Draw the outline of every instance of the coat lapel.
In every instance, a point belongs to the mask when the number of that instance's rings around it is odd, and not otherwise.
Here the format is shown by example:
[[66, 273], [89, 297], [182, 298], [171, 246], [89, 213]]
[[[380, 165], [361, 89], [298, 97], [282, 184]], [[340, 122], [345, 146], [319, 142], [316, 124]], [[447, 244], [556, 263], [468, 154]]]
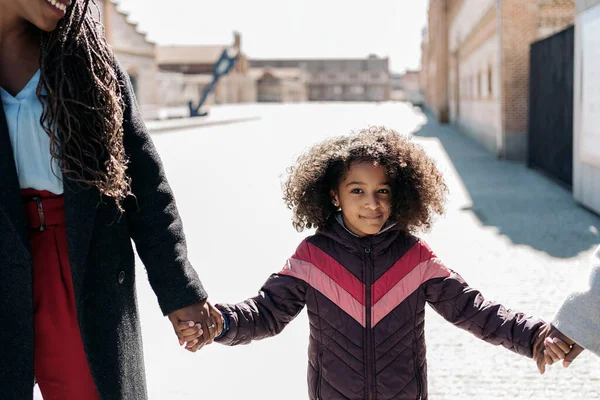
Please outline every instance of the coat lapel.
[[27, 229], [27, 225], [26, 218], [20, 194], [20, 187], [16, 168], [6, 119], [1, 100], [0, 103], [0, 214], [4, 214], [5, 218], [11, 226], [7, 230], [14, 229], [22, 246], [20, 246], [23, 251], [23, 255], [30, 260], [31, 256], [29, 250], [29, 233]]
[[[66, 173], [64, 179], [65, 214], [67, 231], [68, 251], [76, 298], [80, 297], [82, 283], [85, 272], [97, 206], [100, 199], [100, 195], [97, 189], [82, 187], [79, 183], [71, 181]], [[10, 226], [8, 230], [15, 230], [22, 245], [23, 255], [31, 262], [31, 255], [29, 249], [29, 232], [20, 193], [20, 187], [6, 119], [1, 100], [0, 103], [0, 219], [4, 215]]]
[[68, 252], [76, 300], [80, 299], [81, 290], [85, 273], [95, 219], [97, 207], [100, 201], [100, 194], [98, 190], [94, 188], [84, 187], [78, 183], [70, 180], [65, 175], [64, 180], [65, 214], [67, 231]]

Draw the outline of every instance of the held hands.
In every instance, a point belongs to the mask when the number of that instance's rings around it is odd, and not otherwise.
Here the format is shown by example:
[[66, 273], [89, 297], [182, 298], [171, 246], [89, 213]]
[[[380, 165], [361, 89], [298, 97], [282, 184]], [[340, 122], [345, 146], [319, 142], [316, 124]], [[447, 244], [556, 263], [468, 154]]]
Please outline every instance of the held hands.
[[[196, 338], [202, 335], [202, 329], [199, 324], [198, 324], [193, 321], [182, 321], [177, 324], [176, 330], [184, 339], [185, 340], [194, 343]], [[224, 319], [220, 311], [211, 305], [211, 320], [215, 328], [215, 336], [213, 337], [218, 337], [221, 333], [224, 327]], [[208, 344], [212, 343], [212, 338], [211, 340]]]
[[541, 375], [545, 373], [546, 365], [550, 365], [562, 359], [564, 368], [568, 367], [571, 363], [585, 349], [566, 336], [555, 327], [550, 324], [547, 324], [540, 329], [534, 343], [534, 359]]
[[168, 317], [172, 324], [181, 346], [185, 344], [186, 351], [195, 352], [206, 344], [210, 344], [221, 331], [223, 327], [223, 319], [219, 311], [210, 303], [203, 301], [175, 311], [169, 314]]

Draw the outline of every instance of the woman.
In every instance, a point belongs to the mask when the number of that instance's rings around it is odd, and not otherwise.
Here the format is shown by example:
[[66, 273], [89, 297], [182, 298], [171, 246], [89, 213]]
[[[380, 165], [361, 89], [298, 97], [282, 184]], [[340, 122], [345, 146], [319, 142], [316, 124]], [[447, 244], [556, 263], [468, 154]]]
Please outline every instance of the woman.
[[141, 119], [128, 78], [117, 65], [86, 0], [0, 0], [0, 92], [2, 96], [0, 122], [0, 397], [7, 399], [31, 398], [35, 379], [46, 399], [146, 399], [141, 339], [134, 285], [134, 257], [130, 237], [134, 240], [163, 313], [175, 324], [182, 319], [202, 323], [203, 332], [200, 338], [182, 338], [191, 352], [211, 341], [219, 327], [210, 321], [214, 310], [206, 301], [207, 296], [197, 275], [188, 260], [182, 225], [159, 158]]

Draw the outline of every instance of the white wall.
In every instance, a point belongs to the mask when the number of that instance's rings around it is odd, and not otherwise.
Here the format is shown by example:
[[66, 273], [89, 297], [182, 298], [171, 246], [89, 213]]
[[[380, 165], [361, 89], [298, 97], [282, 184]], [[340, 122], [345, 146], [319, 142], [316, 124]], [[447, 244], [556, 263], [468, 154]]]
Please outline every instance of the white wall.
[[[459, 54], [459, 75], [458, 80], [459, 104], [456, 100], [456, 70], [454, 65], [449, 72], [449, 103], [450, 121], [456, 124], [468, 134], [474, 138], [491, 152], [496, 152], [497, 137], [501, 131], [501, 98], [500, 94], [501, 84], [500, 80], [498, 36], [494, 34], [476, 49], [468, 54]], [[449, 50], [452, 57], [461, 44], [469, 39], [474, 29], [481, 21], [495, 6], [495, 0], [465, 0], [452, 23], [449, 30]], [[488, 88], [488, 71], [491, 67], [492, 76], [492, 87], [491, 94]], [[478, 92], [477, 78], [481, 74], [481, 93]]]
[[449, 52], [451, 53], [455, 51], [459, 44], [465, 40], [480, 21], [495, 4], [496, 0], [464, 0], [452, 24], [449, 29]]
[[[574, 159], [573, 190], [575, 199], [588, 208], [600, 213], [600, 160], [583, 160], [586, 150], [584, 149], [583, 134], [584, 126], [588, 125], [586, 136], [592, 134], [600, 135], [600, 126], [589, 126], [583, 119], [583, 109], [588, 106], [594, 93], [586, 92], [587, 98], [583, 99], [582, 87], [588, 89], [592, 86], [600, 87], [600, 82], [585, 82], [583, 71], [583, 57], [586, 57], [586, 50], [583, 40], [584, 24], [594, 23], [600, 25], [600, 0], [579, 0], [576, 5], [581, 12], [577, 15], [575, 34], [575, 75], [574, 98], [574, 144], [573, 155]], [[600, 71], [600, 53], [595, 52], [596, 56], [593, 60], [589, 54], [586, 59], [586, 68], [590, 66], [590, 71]], [[600, 91], [595, 96], [596, 104], [600, 104]], [[595, 33], [591, 31], [585, 32], [600, 35], [600, 28]], [[600, 76], [597, 72], [595, 79], [600, 81]]]

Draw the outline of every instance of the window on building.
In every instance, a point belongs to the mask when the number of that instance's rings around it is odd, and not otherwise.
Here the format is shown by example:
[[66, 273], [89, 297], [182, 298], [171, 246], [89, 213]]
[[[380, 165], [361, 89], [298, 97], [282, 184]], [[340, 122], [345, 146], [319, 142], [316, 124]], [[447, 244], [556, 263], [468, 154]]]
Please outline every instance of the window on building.
[[493, 83], [492, 66], [490, 65], [489, 64], [487, 74], [488, 92], [488, 96], [491, 97], [492, 97], [493, 93]]
[[333, 87], [333, 93], [336, 95], [341, 95], [343, 93], [343, 89], [342, 86], [337, 85]]
[[481, 72], [478, 72], [477, 75], [477, 97], [480, 98], [482, 97], [482, 76]]
[[473, 85], [472, 83], [473, 81], [471, 77], [469, 77], [467, 82], [468, 88], [468, 98], [471, 99], [473, 98]]
[[350, 91], [352, 94], [359, 95], [364, 94], [365, 90], [363, 86], [358, 85], [354, 85], [350, 87]]
[[465, 97], [468, 99], [472, 98], [471, 97], [471, 81], [470, 77], [466, 77], [468, 78], [465, 78]]

